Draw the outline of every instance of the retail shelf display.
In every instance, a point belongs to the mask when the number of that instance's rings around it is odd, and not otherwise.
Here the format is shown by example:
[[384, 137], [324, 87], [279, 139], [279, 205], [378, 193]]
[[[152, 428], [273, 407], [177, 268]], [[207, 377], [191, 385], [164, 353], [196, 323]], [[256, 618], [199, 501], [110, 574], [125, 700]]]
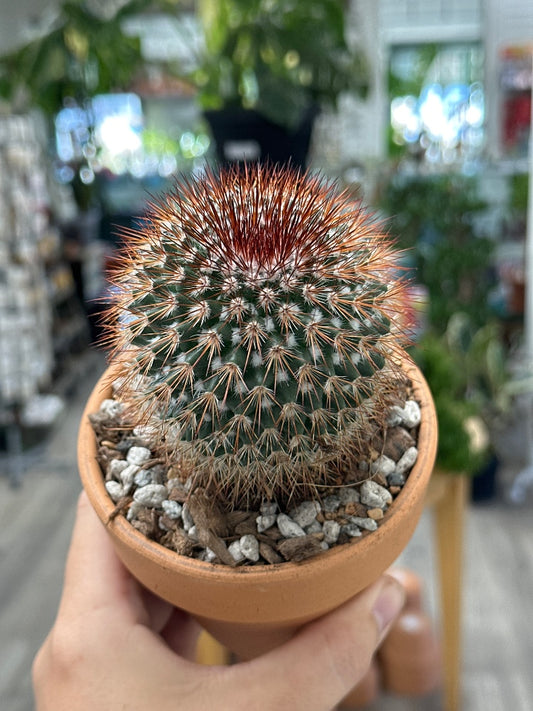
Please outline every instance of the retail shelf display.
[[0, 403], [4, 406], [23, 406], [44, 385], [50, 381], [53, 364], [53, 348], [51, 334], [52, 314], [44, 265], [41, 252], [47, 234], [50, 228], [45, 166], [36, 124], [31, 116], [0, 116]]

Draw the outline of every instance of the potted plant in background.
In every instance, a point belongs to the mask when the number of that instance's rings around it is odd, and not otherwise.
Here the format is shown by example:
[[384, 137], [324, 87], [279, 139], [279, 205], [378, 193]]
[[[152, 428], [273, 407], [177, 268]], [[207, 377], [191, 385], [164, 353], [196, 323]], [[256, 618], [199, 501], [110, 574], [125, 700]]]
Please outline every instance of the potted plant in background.
[[364, 96], [368, 85], [368, 73], [363, 53], [347, 43], [344, 16], [346, 5], [342, 0], [311, 0], [305, 3], [288, 3], [281, 0], [199, 0], [198, 15], [205, 43], [204, 50], [197, 59], [197, 65], [189, 78], [198, 89], [198, 101], [211, 127], [215, 140], [218, 159], [222, 162], [235, 159], [244, 151], [248, 158], [284, 162], [290, 159], [297, 166], [305, 166], [314, 118], [322, 107], [336, 108], [339, 95], [346, 91]]
[[247, 658], [286, 639], [299, 625], [334, 608], [378, 577], [396, 558], [411, 536], [420, 515], [436, 449], [436, 421], [431, 396], [422, 376], [403, 350], [406, 334], [400, 331], [398, 315], [403, 303], [403, 283], [398, 274], [396, 253], [376, 222], [363, 208], [317, 177], [292, 170], [255, 167], [206, 174], [195, 183], [183, 184], [154, 207], [144, 229], [131, 235], [117, 284], [118, 299], [110, 314], [113, 361], [88, 402], [80, 427], [79, 464], [83, 485], [128, 569], [152, 591], [193, 614], [224, 646]]
[[399, 237], [399, 245], [409, 250], [409, 264], [418, 280], [427, 290], [427, 312], [415, 356], [433, 392], [439, 420], [439, 447], [437, 462], [440, 472], [475, 475], [485, 471], [497, 421], [507, 407], [506, 349], [501, 327], [491, 309], [491, 293], [495, 286], [494, 241], [483, 233], [483, 218], [488, 207], [479, 194], [477, 179], [454, 174], [409, 177], [396, 173], [381, 190], [379, 204], [390, 217], [393, 230]]
[[481, 198], [477, 179], [456, 174], [407, 176], [396, 172], [385, 181], [378, 198], [378, 204], [390, 219], [392, 232], [398, 235], [399, 246], [408, 250], [408, 267], [412, 268], [415, 280], [428, 290], [427, 327], [439, 334], [445, 333], [451, 316], [459, 312], [469, 314], [473, 329], [485, 325], [491, 316], [489, 296], [495, 282], [493, 259], [494, 243], [484, 232], [482, 219], [488, 207], [487, 203]]
[[[461, 400], [460, 410], [456, 409], [457, 425], [462, 427], [463, 434], [458, 436], [457, 443], [464, 441], [463, 471], [476, 475], [472, 478], [471, 495], [473, 501], [484, 501], [492, 499], [497, 492], [498, 445], [511, 408], [513, 390], [508, 362], [508, 350], [504, 344], [501, 324], [493, 320], [475, 330], [467, 313], [457, 313], [451, 318], [443, 338], [443, 347], [447, 350], [449, 366], [453, 369], [456, 387], [448, 387], [448, 393], [454, 393], [454, 397]], [[457, 450], [453, 455], [452, 431], [451, 426], [448, 432], [442, 433], [448, 443], [441, 441], [437, 463], [441, 460], [442, 470], [459, 471], [459, 458]], [[439, 413], [438, 397], [433, 390], [437, 411]], [[425, 370], [429, 383], [433, 376]], [[435, 389], [439, 391], [439, 385], [435, 382]], [[444, 418], [438, 421], [444, 423]]]
[[436, 465], [440, 472], [455, 474], [474, 474], [483, 466], [486, 455], [487, 440], [479, 402], [469, 399], [468, 390], [468, 378], [464, 370], [465, 362], [464, 356], [446, 336], [440, 337], [435, 334], [428, 333], [420, 339], [415, 358], [430, 385], [434, 400], [439, 424], [439, 441]]

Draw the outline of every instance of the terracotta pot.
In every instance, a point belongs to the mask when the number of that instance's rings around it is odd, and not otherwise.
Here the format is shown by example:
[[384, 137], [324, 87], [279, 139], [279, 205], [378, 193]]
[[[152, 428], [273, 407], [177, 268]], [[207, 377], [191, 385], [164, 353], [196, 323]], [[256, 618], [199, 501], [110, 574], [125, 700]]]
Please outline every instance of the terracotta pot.
[[386, 572], [399, 581], [405, 591], [405, 601], [403, 611], [413, 611], [417, 612], [422, 610], [423, 606], [422, 599], [422, 582], [420, 577], [412, 571], [403, 567], [394, 567]]
[[442, 665], [440, 645], [428, 615], [421, 611], [405, 611], [396, 620], [383, 643], [379, 653], [383, 677], [384, 688], [391, 693], [408, 696], [421, 696], [433, 692], [440, 686], [442, 679]]
[[106, 491], [102, 474], [96, 459], [96, 439], [87, 415], [97, 411], [102, 400], [111, 395], [112, 370], [103, 375], [90, 396], [80, 426], [78, 446], [79, 469], [84, 488], [97, 514], [106, 527], [124, 564], [141, 583], [160, 597], [191, 613], [210, 634], [241, 658], [249, 658], [276, 646], [291, 636], [298, 627], [334, 609], [376, 580], [394, 561], [409, 541], [421, 514], [427, 485], [433, 468], [437, 444], [437, 424], [434, 406], [429, 389], [419, 370], [410, 362], [404, 368], [412, 380], [423, 413], [418, 442], [419, 456], [403, 488], [385, 515], [376, 531], [348, 544], [335, 547], [302, 563], [286, 563], [270, 566], [233, 568], [184, 557], [148, 539], [135, 529], [120, 515], [110, 520], [114, 505]]

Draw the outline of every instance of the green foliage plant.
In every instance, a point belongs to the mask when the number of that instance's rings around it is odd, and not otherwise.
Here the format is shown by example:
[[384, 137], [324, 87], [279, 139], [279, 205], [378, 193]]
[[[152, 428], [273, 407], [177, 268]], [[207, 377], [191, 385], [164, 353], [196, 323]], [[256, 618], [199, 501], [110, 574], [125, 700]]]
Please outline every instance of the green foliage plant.
[[144, 226], [128, 235], [128, 247], [116, 278], [117, 298], [107, 317], [114, 359], [121, 364], [118, 395], [129, 406], [128, 423], [149, 425], [159, 431], [161, 455], [201, 486], [230, 505], [245, 505], [265, 499], [301, 500], [353, 473], [375, 430], [385, 426], [391, 403], [396, 402], [406, 381], [399, 366], [406, 338], [398, 326], [404, 290], [396, 250], [374, 217], [348, 195], [314, 175], [295, 170], [251, 165], [241, 170], [232, 168], [210, 171], [193, 182], [184, 183], [154, 204]]
[[492, 263], [494, 243], [477, 229], [477, 220], [488, 206], [478, 197], [477, 179], [455, 174], [435, 176], [394, 176], [383, 189], [380, 204], [391, 220], [391, 231], [398, 236], [398, 244], [408, 250], [415, 280], [426, 286], [428, 294], [427, 330], [416, 346], [416, 360], [428, 382], [434, 398], [439, 424], [438, 466], [444, 471], [475, 474], [480, 470], [488, 454], [489, 446], [478, 448], [470, 435], [472, 422], [490, 434], [508, 407], [506, 355], [501, 329], [490, 310], [489, 295], [493, 284]]
[[390, 218], [390, 229], [398, 238], [399, 246], [408, 250], [416, 281], [426, 286], [428, 293], [428, 326], [438, 334], [444, 333], [452, 316], [457, 313], [467, 313], [473, 326], [478, 329], [490, 320], [488, 294], [493, 285], [492, 267], [493, 241], [478, 231], [476, 222], [488, 205], [479, 197], [476, 179], [456, 174], [408, 177], [397, 173], [384, 187], [380, 199], [380, 206]]
[[63, 106], [66, 100], [74, 101], [83, 107], [88, 99], [96, 94], [124, 90], [143, 65], [139, 38], [125, 34], [122, 28], [126, 18], [143, 11], [152, 4], [149, 0], [130, 0], [113, 14], [100, 14], [90, 8], [88, 3], [75, 0], [66, 0], [60, 4], [55, 18], [47, 31], [0, 58], [0, 96], [9, 101], [15, 110], [26, 110], [37, 106], [48, 116], [53, 117]]
[[451, 348], [445, 338], [432, 333], [426, 333], [417, 345], [416, 360], [430, 387], [434, 400], [439, 426], [439, 439], [436, 464], [438, 468], [449, 473], [471, 474], [478, 471], [484, 460], [485, 452], [477, 450], [472, 440], [469, 424], [473, 419], [479, 417], [481, 411], [478, 403], [467, 398], [467, 378], [457, 350]]
[[198, 58], [198, 65], [190, 78], [199, 90], [199, 102], [203, 109], [238, 107], [255, 110], [276, 124], [292, 129], [298, 125], [311, 104], [335, 108], [340, 94], [346, 92], [364, 95], [368, 82], [368, 72], [363, 51], [349, 46], [346, 40], [344, 15], [346, 4], [343, 0], [309, 0], [305, 2], [294, 0], [198, 0], [198, 13], [205, 40], [205, 51]]

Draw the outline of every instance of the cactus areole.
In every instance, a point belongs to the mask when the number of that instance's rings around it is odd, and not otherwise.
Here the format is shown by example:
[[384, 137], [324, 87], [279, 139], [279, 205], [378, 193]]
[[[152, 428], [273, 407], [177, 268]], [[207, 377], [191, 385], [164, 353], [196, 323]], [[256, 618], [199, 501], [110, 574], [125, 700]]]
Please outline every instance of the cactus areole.
[[233, 506], [254, 503], [264, 498], [299, 500], [337, 481], [342, 472], [356, 463], [367, 443], [368, 422], [383, 426], [402, 377], [398, 364], [406, 338], [397, 326], [403, 291], [396, 250], [376, 219], [348, 194], [318, 176], [287, 168], [251, 166], [207, 172], [194, 181], [177, 184], [173, 191], [152, 204], [143, 227], [127, 234], [127, 243], [115, 281], [117, 297], [107, 315], [110, 342], [123, 367], [118, 397], [129, 404], [129, 421], [160, 428], [161, 449], [165, 457], [219, 499]]

